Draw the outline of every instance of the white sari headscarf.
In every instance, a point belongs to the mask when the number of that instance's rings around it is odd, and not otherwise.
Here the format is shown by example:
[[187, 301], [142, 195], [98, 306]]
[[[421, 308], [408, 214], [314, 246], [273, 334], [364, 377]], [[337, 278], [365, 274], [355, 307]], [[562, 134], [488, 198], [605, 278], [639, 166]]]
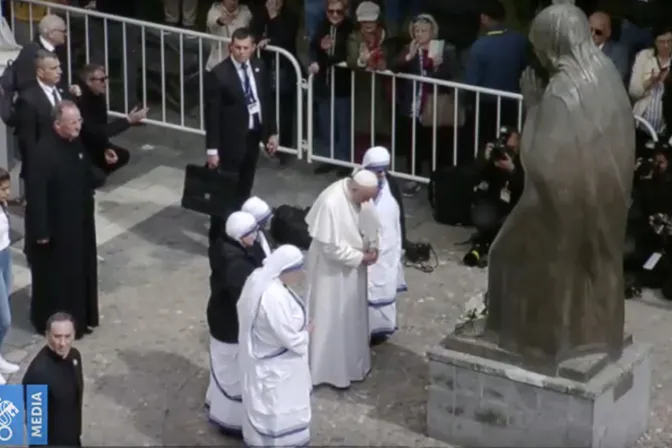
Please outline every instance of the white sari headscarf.
[[271, 248], [267, 238], [263, 230], [272, 216], [272, 210], [267, 203], [258, 197], [254, 196], [248, 199], [243, 205], [241, 210], [254, 216], [259, 227], [258, 240], [266, 256], [269, 256], [271, 252]]
[[[243, 320], [250, 318], [250, 327], [253, 319], [259, 306], [260, 300], [263, 294], [273, 282], [280, 282], [279, 278], [281, 274], [289, 271], [302, 269], [303, 265], [304, 257], [300, 249], [292, 245], [282, 245], [275, 250], [271, 255], [264, 260], [263, 267], [257, 269], [250, 275], [246, 281], [237, 304], [239, 319], [239, 342], [250, 335], [244, 333], [244, 325]], [[248, 333], [251, 328], [247, 328]]]
[[257, 222], [260, 227], [264, 227], [267, 222], [268, 222], [272, 215], [272, 211], [269, 205], [263, 200], [256, 196], [252, 196], [242, 205], [241, 211], [243, 211], [252, 214], [255, 218]]
[[365, 152], [362, 162], [363, 168], [377, 173], [382, 172], [386, 172], [389, 170], [391, 162], [391, 156], [388, 150], [384, 147], [380, 146], [376, 146], [371, 148]]
[[225, 225], [225, 229], [227, 236], [236, 241], [241, 242], [242, 239], [248, 236], [254, 235], [258, 230], [258, 225], [256, 219], [252, 214], [243, 211], [239, 211], [231, 214], [228, 218]]

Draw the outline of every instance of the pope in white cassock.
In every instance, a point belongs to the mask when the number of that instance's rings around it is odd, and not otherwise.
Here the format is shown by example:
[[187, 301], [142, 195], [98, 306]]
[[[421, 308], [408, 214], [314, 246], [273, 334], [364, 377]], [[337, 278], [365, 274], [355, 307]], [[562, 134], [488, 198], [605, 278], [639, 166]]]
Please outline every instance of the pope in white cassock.
[[259, 242], [266, 256], [269, 256], [271, 252], [271, 248], [267, 234], [267, 228], [273, 214], [272, 210], [268, 204], [257, 196], [252, 196], [242, 206], [241, 211], [246, 212], [254, 216], [259, 227], [259, 232], [258, 234]]
[[375, 173], [378, 178], [378, 193], [374, 202], [380, 224], [379, 241], [378, 247], [379, 253], [377, 262], [368, 268], [368, 284], [369, 328], [371, 335], [372, 344], [380, 343], [397, 330], [397, 321], [396, 298], [397, 292], [407, 291], [402, 260], [403, 221], [401, 199], [399, 192], [395, 195], [392, 188], [394, 180], [388, 178], [387, 174], [391, 161], [390, 153], [386, 148], [378, 146], [369, 149], [365, 154], [362, 162], [363, 168]]
[[[309, 357], [313, 385], [327, 384], [339, 388], [348, 388], [352, 381], [362, 381], [368, 374], [371, 366], [369, 340], [367, 290], [367, 266], [376, 262], [378, 255], [376, 238], [369, 231], [365, 237], [362, 211], [368, 207], [368, 216], [375, 216], [375, 210], [370, 201], [378, 194], [378, 179], [371, 171], [363, 170], [352, 177], [340, 180], [327, 187], [316, 200], [306, 218], [309, 233], [312, 239], [307, 258], [307, 293], [309, 314], [316, 330], [311, 334]], [[370, 222], [366, 227], [371, 230]]]
[[307, 446], [310, 440], [311, 407], [310, 403], [311, 381], [307, 356], [308, 350], [310, 326], [304, 302], [290, 287], [299, 285], [303, 278], [303, 254], [296, 246], [284, 245], [277, 248], [264, 262], [264, 266], [256, 270], [246, 282], [237, 305], [239, 323], [240, 365], [241, 373], [242, 397], [245, 413], [243, 417], [243, 436], [246, 447], [292, 447]]

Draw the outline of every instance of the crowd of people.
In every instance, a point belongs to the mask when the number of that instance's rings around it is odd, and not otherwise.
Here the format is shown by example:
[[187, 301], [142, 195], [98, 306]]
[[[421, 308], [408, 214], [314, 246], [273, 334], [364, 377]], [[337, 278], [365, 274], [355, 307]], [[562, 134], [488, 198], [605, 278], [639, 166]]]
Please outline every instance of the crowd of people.
[[[366, 378], [371, 366], [369, 345], [380, 343], [396, 330], [395, 295], [405, 289], [402, 255], [406, 240], [401, 190], [410, 195], [418, 191], [417, 183], [400, 188], [388, 173], [395, 162], [384, 145], [364, 150], [360, 170], [340, 170], [343, 177], [322, 191], [305, 218], [312, 243], [306, 256], [295, 246], [277, 244], [264, 232], [273, 212], [268, 203], [252, 195], [260, 144], [273, 156], [281, 144], [283, 122], [275, 120], [273, 89], [282, 86], [283, 68], [264, 58], [254, 58], [256, 46], [296, 40], [281, 36], [289, 29], [273, 21], [282, 15], [282, 2], [267, 1], [265, 22], [252, 12], [244, 26], [229, 26], [245, 14], [236, 0], [214, 4], [210, 25], [230, 32], [231, 45], [212, 54], [204, 77], [206, 166], [227, 175], [233, 196], [211, 219], [208, 254], [211, 270], [207, 318], [210, 335], [210, 382], [205, 399], [211, 421], [227, 434], [242, 437], [249, 446], [301, 446], [309, 441], [311, 388], [324, 384], [341, 389]], [[38, 24], [38, 37], [27, 43], [8, 72], [16, 93], [11, 120], [21, 152], [26, 208], [25, 250], [32, 277], [31, 320], [37, 332], [48, 335], [48, 348], [34, 363], [45, 365], [63, 361], [81, 365], [79, 354], [70, 348], [73, 339], [83, 337], [98, 325], [97, 281], [94, 194], [108, 174], [128, 163], [130, 151], [110, 143], [110, 138], [145, 119], [147, 109], [132, 109], [126, 118], [109, 122], [105, 102], [106, 74], [102, 65], [87, 65], [77, 72], [76, 83], [68, 86], [58, 48], [65, 44], [66, 23], [57, 15], [45, 15]], [[393, 67], [407, 73], [453, 79], [461, 72], [471, 84], [516, 92], [521, 72], [533, 62], [527, 38], [503, 26], [504, 10], [499, 1], [488, 2], [480, 17], [485, 34], [475, 42], [461, 70], [457, 51], [447, 43], [438, 53], [434, 48], [439, 32], [436, 19], [423, 13], [410, 20], [409, 35], [399, 47], [387, 40], [379, 4], [363, 1], [354, 10], [357, 26], [347, 15], [349, 4], [343, 0], [326, 0], [325, 20], [314, 27], [308, 71], [315, 75], [319, 122], [330, 128], [331, 90], [335, 93], [333, 131], [320, 126], [323, 135], [333, 135], [335, 155], [351, 154], [349, 122], [351, 68], [373, 72]], [[478, 171], [477, 194], [469, 198], [480, 245], [488, 246], [522, 191], [524, 175], [518, 152], [520, 133], [514, 128], [498, 129], [500, 122], [517, 121], [517, 105], [480, 98], [480, 114], [444, 121], [447, 128], [493, 125]], [[672, 53], [672, 29], [653, 28], [649, 45], [634, 52], [610, 38], [609, 16], [599, 11], [589, 17], [594, 43], [612, 59], [632, 98], [635, 112], [649, 122], [658, 136], [668, 138], [666, 90]], [[648, 146], [649, 135], [641, 129], [634, 204], [640, 212], [632, 228], [641, 229], [645, 223], [657, 234], [654, 216], [669, 213], [668, 145]], [[426, 116], [431, 90], [407, 83], [394, 100], [399, 107], [394, 131], [417, 153], [408, 170], [417, 172], [431, 156], [418, 152], [432, 146], [434, 122], [444, 118]], [[0, 341], [10, 323], [8, 307], [11, 278], [8, 231], [0, 214], [0, 331]], [[54, 429], [54, 444], [71, 445], [80, 440], [81, 420], [62, 432]], [[69, 371], [66, 386], [80, 397], [69, 402], [81, 405], [82, 385]], [[8, 195], [9, 175], [0, 170], [0, 199]], [[19, 367], [0, 359], [0, 373], [14, 373]], [[295, 291], [301, 286], [304, 263], [307, 288], [303, 298]], [[652, 250], [648, 239], [643, 253]]]

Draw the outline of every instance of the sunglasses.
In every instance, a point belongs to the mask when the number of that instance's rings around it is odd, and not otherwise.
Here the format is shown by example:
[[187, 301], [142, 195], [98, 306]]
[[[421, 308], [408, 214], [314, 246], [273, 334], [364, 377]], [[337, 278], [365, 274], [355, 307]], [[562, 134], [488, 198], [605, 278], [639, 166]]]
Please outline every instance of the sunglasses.
[[342, 15], [344, 14], [344, 10], [342, 9], [328, 9], [328, 14], [333, 15]]
[[594, 28], [591, 28], [591, 32], [595, 35], [598, 36], [602, 36], [604, 34], [603, 30]]

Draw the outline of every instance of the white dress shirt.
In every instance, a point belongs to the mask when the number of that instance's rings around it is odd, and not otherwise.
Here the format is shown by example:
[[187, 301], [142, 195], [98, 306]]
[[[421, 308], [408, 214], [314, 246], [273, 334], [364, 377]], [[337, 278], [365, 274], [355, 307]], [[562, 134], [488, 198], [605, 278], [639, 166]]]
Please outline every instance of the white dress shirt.
[[[249, 60], [245, 64], [247, 65], [246, 69], [250, 84], [251, 92], [258, 105], [259, 111], [259, 121], [261, 124], [262, 111], [262, 107], [257, 88], [255, 75]], [[244, 92], [245, 89], [245, 81], [244, 72], [242, 66], [243, 64], [231, 58], [231, 60], [240, 80]], [[254, 129], [254, 119], [252, 114], [249, 114], [248, 123], [248, 129], [250, 130]], [[219, 154], [217, 149], [210, 148], [206, 150], [208, 156], [213, 156]]]
[[49, 42], [41, 36], [40, 35], [39, 40], [40, 42], [45, 49], [51, 52], [54, 52], [55, 50], [55, 46]]
[[37, 81], [39, 85], [45, 93], [49, 101], [54, 108], [56, 103], [62, 101], [62, 95], [56, 87], [48, 86], [38, 79]]

